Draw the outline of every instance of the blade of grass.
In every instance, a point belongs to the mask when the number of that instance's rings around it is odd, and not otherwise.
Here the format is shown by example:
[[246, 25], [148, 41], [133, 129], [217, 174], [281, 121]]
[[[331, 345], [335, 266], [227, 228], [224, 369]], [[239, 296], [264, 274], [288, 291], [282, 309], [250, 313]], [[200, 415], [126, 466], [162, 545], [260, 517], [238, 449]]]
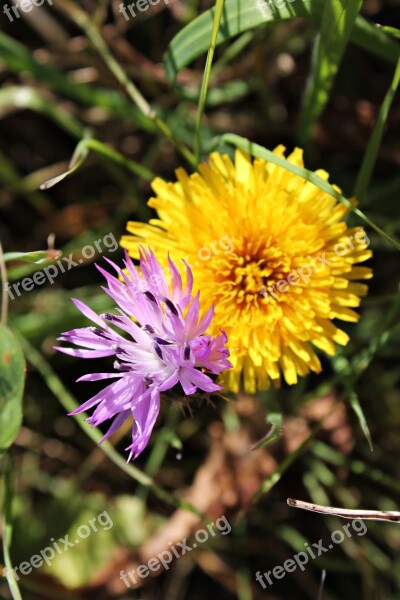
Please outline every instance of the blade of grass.
[[315, 41], [312, 59], [311, 69], [304, 95], [299, 128], [299, 137], [302, 145], [307, 146], [312, 136], [314, 126], [328, 101], [332, 86], [351, 33], [353, 26], [362, 4], [362, 0], [328, 0], [324, 6], [320, 28]]
[[[31, 263], [38, 264], [45, 264], [50, 261], [57, 259], [61, 256], [61, 251], [56, 251], [42, 250], [44, 251], [36, 251], [24, 253], [25, 252], [12, 252], [4, 254], [4, 258], [5, 262], [18, 260], [18, 261]], [[55, 252], [55, 256], [51, 253]]]
[[212, 64], [216, 46], [216, 41], [219, 31], [220, 23], [225, 0], [216, 0], [214, 16], [210, 42], [206, 62], [201, 88], [197, 113], [195, 139], [195, 159], [197, 164], [199, 161], [201, 150], [201, 123], [207, 97], [208, 88], [211, 72]]
[[240, 136], [233, 134], [224, 134], [219, 139], [238, 148], [251, 155], [265, 159], [310, 182], [317, 186], [317, 187], [343, 204], [395, 247], [400, 250], [400, 242], [385, 232], [365, 215], [361, 210], [351, 204], [349, 200], [335, 190], [333, 186], [324, 180], [317, 174], [302, 167], [297, 166], [285, 159], [277, 156], [271, 151]]
[[128, 159], [122, 154], [106, 145], [98, 140], [91, 138], [85, 138], [79, 142], [75, 150], [69, 166], [69, 170], [45, 182], [40, 187], [41, 191], [49, 189], [74, 173], [82, 166], [91, 150], [100, 155], [114, 162], [120, 166], [124, 167], [134, 174], [150, 181], [155, 178], [155, 174], [149, 169], [130, 159]]
[[6, 569], [5, 573], [12, 596], [13, 600], [22, 600], [22, 597], [15, 576], [10, 554], [10, 549], [12, 538], [12, 480], [11, 482], [12, 471], [11, 460], [7, 455], [2, 458], [6, 461], [5, 470], [3, 477], [3, 511], [3, 530], [2, 534], [3, 542], [3, 552]]
[[6, 265], [6, 255], [4, 255], [2, 245], [0, 241], [0, 272], [2, 284], [1, 307], [1, 325], [5, 327], [7, 323], [8, 311], [9, 302], [8, 287], [8, 279]]
[[371, 452], [373, 452], [373, 444], [371, 435], [367, 421], [359, 399], [358, 395], [354, 389], [352, 389], [351, 385], [347, 385], [349, 382], [344, 379], [344, 384], [346, 387], [350, 404], [352, 408], [358, 419], [360, 426], [369, 445]]
[[354, 192], [356, 198], [362, 200], [365, 194], [370, 182], [377, 157], [378, 152], [384, 132], [384, 129], [391, 105], [400, 83], [400, 60], [399, 58], [395, 71], [393, 79], [382, 104], [365, 154], [363, 160], [356, 182]]
[[379, 27], [379, 29], [398, 39], [400, 39], [400, 29], [388, 26], [383, 26], [378, 24], [377, 27]]

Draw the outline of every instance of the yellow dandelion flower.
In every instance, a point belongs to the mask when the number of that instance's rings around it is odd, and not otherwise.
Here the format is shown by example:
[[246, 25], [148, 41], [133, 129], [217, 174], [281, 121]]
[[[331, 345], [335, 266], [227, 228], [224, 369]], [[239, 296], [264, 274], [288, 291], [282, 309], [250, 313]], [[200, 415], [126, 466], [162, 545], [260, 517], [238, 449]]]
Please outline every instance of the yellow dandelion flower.
[[[196, 288], [200, 290], [204, 304], [215, 303], [214, 334], [223, 329], [227, 334], [233, 369], [227, 372], [225, 383], [230, 390], [237, 392], [241, 386], [249, 393], [268, 388], [271, 380], [279, 385], [281, 373], [288, 384], [295, 384], [300, 376], [322, 370], [315, 348], [333, 356], [337, 344], [346, 345], [349, 337], [333, 323], [333, 319], [356, 322], [359, 316], [353, 309], [360, 305], [360, 297], [366, 294], [367, 286], [355, 281], [371, 278], [370, 268], [355, 265], [370, 258], [369, 241], [362, 227], [349, 228], [343, 220], [349, 209], [312, 184], [280, 167], [261, 159], [254, 159], [237, 150], [234, 164], [228, 156], [212, 153], [208, 162], [200, 165], [199, 172], [189, 176], [182, 168], [177, 170], [177, 183], [168, 183], [157, 177], [152, 184], [155, 195], [149, 202], [159, 216], [148, 223], [128, 222], [127, 229], [134, 236], [124, 236], [121, 241], [132, 257], [138, 258], [138, 244], [148, 244], [161, 258], [169, 252], [173, 260], [186, 259], [193, 271]], [[303, 167], [302, 150], [296, 149], [287, 160]], [[280, 145], [274, 152], [283, 158], [285, 148]], [[316, 173], [327, 181], [329, 174], [319, 169]]]

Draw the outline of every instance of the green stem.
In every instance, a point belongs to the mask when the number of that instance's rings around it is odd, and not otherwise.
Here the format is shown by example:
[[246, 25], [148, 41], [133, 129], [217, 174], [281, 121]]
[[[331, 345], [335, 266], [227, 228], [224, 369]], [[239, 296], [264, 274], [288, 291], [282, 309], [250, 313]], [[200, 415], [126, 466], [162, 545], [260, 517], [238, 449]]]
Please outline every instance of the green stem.
[[7, 291], [8, 285], [7, 273], [3, 251], [2, 246], [0, 241], [0, 269], [2, 285], [2, 293], [1, 316], [1, 324], [6, 327], [7, 321], [9, 298]]
[[200, 94], [196, 123], [195, 146], [195, 155], [196, 165], [199, 162], [201, 150], [201, 126], [207, 95], [213, 59], [215, 51], [217, 38], [219, 30], [223, 7], [224, 5], [224, 0], [216, 0], [215, 11], [210, 43], [207, 56]]
[[19, 588], [15, 576], [9, 550], [12, 538], [12, 493], [11, 470], [11, 460], [6, 456], [5, 458], [7, 462], [3, 478], [4, 484], [4, 495], [3, 504], [4, 518], [3, 541], [3, 551], [6, 570], [5, 574], [12, 596], [14, 600], [22, 600]]
[[364, 157], [362, 165], [357, 178], [354, 192], [354, 196], [361, 200], [364, 196], [370, 182], [383, 135], [385, 125], [389, 111], [400, 82], [400, 58], [398, 59], [393, 79], [382, 104], [366, 151]]
[[150, 181], [156, 177], [156, 174], [146, 167], [130, 159], [128, 159], [122, 154], [96, 139], [83, 140], [86, 148], [110, 159], [117, 164], [125, 168], [134, 174]]

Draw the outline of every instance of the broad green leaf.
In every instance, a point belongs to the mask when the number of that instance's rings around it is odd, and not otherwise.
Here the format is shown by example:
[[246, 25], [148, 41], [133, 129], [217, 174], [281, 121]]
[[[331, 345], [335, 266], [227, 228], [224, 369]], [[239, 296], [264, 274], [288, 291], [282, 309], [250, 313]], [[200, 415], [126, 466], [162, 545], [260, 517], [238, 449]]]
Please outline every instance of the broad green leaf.
[[[301, 0], [285, 2], [281, 7], [272, 7], [263, 0], [227, 0], [224, 6], [219, 32], [216, 41], [217, 45], [227, 41], [244, 32], [271, 22], [277, 22], [298, 17], [304, 17], [317, 21], [321, 21], [325, 0]], [[210, 9], [195, 19], [178, 33], [171, 42], [164, 56], [164, 63], [168, 79], [174, 83], [180, 70], [188, 65], [195, 59], [207, 52], [214, 20], [214, 9]], [[351, 40], [364, 49], [391, 62], [396, 62], [400, 54], [400, 47], [393, 39], [358, 15], [351, 36]]]
[[13, 442], [20, 428], [22, 421], [22, 400], [24, 387], [25, 371], [25, 363], [23, 354], [18, 343], [9, 329], [1, 325], [0, 328], [0, 452], [6, 450]]
[[[61, 553], [55, 552], [54, 559], [43, 565], [43, 570], [60, 580], [65, 587], [71, 589], [85, 585], [104, 568], [115, 548], [114, 523], [112, 512], [108, 507], [105, 512], [104, 499], [96, 494], [77, 494], [73, 499], [69, 497], [56, 501], [51, 509], [52, 521], [60, 521], [66, 513], [70, 522], [68, 527], [64, 529], [58, 528], [59, 533], [55, 533], [54, 524], [50, 530], [54, 537], [64, 537], [68, 535], [69, 543], [74, 545]], [[97, 521], [95, 522], [96, 532], [89, 524], [91, 519], [96, 519], [97, 515], [102, 514], [101, 522], [105, 524], [105, 528]], [[61, 541], [59, 546], [63, 548]]]
[[328, 0], [325, 4], [323, 11], [320, 28], [316, 38], [313, 52], [311, 69], [304, 96], [299, 128], [300, 138], [303, 144], [307, 144], [312, 136], [313, 128], [328, 101], [331, 89], [358, 13], [363, 0]]

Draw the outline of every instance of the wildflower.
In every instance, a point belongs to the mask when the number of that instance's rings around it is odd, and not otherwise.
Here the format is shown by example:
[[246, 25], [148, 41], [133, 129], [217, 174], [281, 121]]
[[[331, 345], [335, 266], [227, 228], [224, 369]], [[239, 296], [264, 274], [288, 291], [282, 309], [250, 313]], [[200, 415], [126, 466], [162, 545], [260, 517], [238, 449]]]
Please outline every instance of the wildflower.
[[[126, 272], [109, 260], [119, 277], [114, 276], [97, 266], [109, 285], [103, 290], [118, 304], [118, 314], [108, 314], [98, 315], [81, 301], [74, 299], [75, 306], [96, 326], [80, 328], [62, 334], [59, 339], [73, 344], [79, 348], [58, 347], [60, 351], [79, 358], [95, 358], [115, 356], [114, 372], [86, 374], [77, 381], [115, 380], [70, 414], [77, 414], [96, 407], [93, 414], [88, 420], [94, 428], [110, 418], [114, 420], [102, 441], [116, 431], [128, 417], [133, 416], [132, 442], [129, 448], [129, 460], [138, 456], [146, 446], [160, 410], [160, 394], [180, 384], [185, 395], [192, 395], [198, 390], [214, 392], [222, 388], [215, 383], [205, 370], [217, 375], [231, 366], [225, 346], [226, 336], [223, 332], [216, 336], [205, 335], [213, 317], [213, 306], [200, 318], [200, 295], [192, 296], [193, 279], [190, 267], [186, 265], [186, 278], [185, 287], [176, 265], [168, 258], [171, 284], [167, 283], [167, 277], [152, 252], [141, 249], [140, 255], [141, 275], [127, 255], [125, 261]], [[117, 332], [113, 327], [125, 332], [125, 336]]]
[[[173, 259], [184, 257], [192, 267], [196, 288], [201, 290], [202, 298], [215, 303], [215, 312], [211, 333], [221, 328], [227, 333], [233, 369], [224, 374], [226, 386], [233, 391], [239, 391], [242, 381], [247, 392], [254, 393], [259, 389], [268, 389], [271, 380], [279, 384], [282, 374], [287, 383], [292, 384], [311, 371], [320, 373], [321, 365], [315, 349], [334, 355], [337, 344], [347, 345], [348, 335], [334, 324], [332, 320], [357, 321], [359, 315], [352, 309], [360, 305], [360, 297], [366, 294], [367, 286], [355, 281], [371, 278], [371, 269], [355, 265], [370, 258], [369, 241], [360, 227], [349, 228], [343, 220], [349, 209], [311, 183], [281, 167], [261, 159], [254, 160], [237, 150], [234, 165], [228, 156], [212, 153], [208, 164], [201, 164], [198, 173], [189, 176], [182, 168], [177, 171], [178, 182], [168, 183], [158, 178], [153, 181], [154, 196], [148, 204], [157, 211], [159, 217], [148, 224], [129, 222], [126, 229], [134, 236], [123, 236], [121, 243], [133, 257], [137, 256], [138, 241], [149, 243], [157, 254], [170, 253]], [[287, 159], [294, 164], [303, 166], [302, 151], [297, 148]], [[283, 158], [285, 148], [280, 145], [274, 152]], [[317, 174], [327, 180], [328, 174], [320, 169]], [[229, 236], [230, 248], [221, 241]], [[309, 274], [300, 278], [300, 271]]]

